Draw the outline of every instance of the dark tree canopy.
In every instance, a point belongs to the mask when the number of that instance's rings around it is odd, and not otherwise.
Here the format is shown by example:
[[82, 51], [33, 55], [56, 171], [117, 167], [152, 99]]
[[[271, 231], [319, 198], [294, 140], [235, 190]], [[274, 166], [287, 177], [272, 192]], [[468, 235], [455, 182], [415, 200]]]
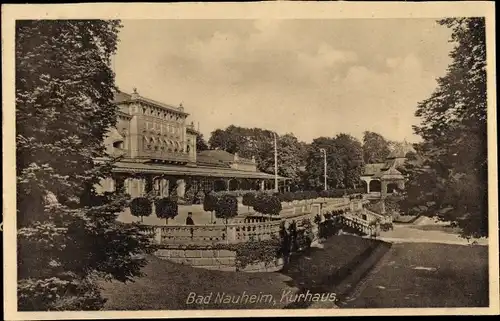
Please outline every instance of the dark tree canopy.
[[381, 135], [375, 132], [365, 131], [363, 134], [363, 155], [365, 163], [383, 163], [386, 159], [390, 152], [389, 147], [389, 142]]
[[258, 169], [267, 173], [274, 173], [274, 134], [277, 138], [278, 152], [278, 174], [295, 180], [299, 180], [300, 171], [300, 167], [304, 162], [304, 146], [292, 133], [280, 136], [273, 132], [268, 130], [257, 128], [245, 128], [232, 125], [223, 130], [219, 129], [213, 131], [209, 140], [210, 148], [224, 150], [230, 153], [238, 153], [240, 157], [249, 158], [255, 157]]
[[419, 103], [416, 114], [421, 120], [421, 124], [414, 127], [415, 132], [424, 139], [417, 151], [425, 160], [425, 166], [416, 167], [412, 172], [406, 199], [403, 204], [408, 211], [431, 213], [445, 220], [452, 221], [461, 228], [464, 236], [488, 236], [488, 208], [487, 197], [488, 193], [487, 166], [487, 136], [486, 117], [487, 111], [485, 18], [454, 18], [439, 21], [440, 24], [452, 29], [451, 41], [456, 45], [450, 54], [452, 61], [445, 76], [438, 79], [438, 87], [429, 98]]
[[110, 60], [116, 49], [120, 21], [88, 20], [17, 20], [16, 25], [15, 49], [16, 53], [16, 126], [18, 253], [18, 305], [20, 310], [77, 310], [100, 309], [104, 302], [91, 276], [98, 276], [125, 281], [141, 274], [140, 269], [146, 262], [139, 254], [149, 252], [149, 241], [134, 224], [124, 225], [118, 223], [115, 218], [127, 205], [129, 200], [122, 188], [98, 197], [94, 186], [111, 174], [113, 160], [97, 162], [97, 158], [106, 156], [102, 140], [109, 128], [114, 126], [117, 118], [117, 107], [113, 104], [114, 74], [110, 67]]
[[204, 151], [204, 150], [208, 150], [208, 145], [203, 136], [204, 135], [200, 133], [196, 135], [196, 148], [197, 152]]

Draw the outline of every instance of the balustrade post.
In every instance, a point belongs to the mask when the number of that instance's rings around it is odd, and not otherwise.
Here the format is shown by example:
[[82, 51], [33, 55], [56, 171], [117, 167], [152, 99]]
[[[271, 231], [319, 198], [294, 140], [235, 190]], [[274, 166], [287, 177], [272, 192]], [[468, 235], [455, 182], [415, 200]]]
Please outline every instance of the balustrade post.
[[162, 229], [159, 227], [155, 227], [154, 230], [154, 239], [156, 244], [160, 245], [162, 241]]

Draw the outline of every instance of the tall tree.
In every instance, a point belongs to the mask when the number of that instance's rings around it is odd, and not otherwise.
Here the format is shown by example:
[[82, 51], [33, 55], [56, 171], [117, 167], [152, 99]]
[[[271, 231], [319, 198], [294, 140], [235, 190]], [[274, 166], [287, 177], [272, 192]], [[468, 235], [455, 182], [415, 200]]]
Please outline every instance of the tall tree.
[[423, 139], [417, 151], [426, 159], [426, 165], [413, 170], [406, 197], [402, 204], [408, 210], [429, 213], [452, 222], [461, 228], [463, 236], [488, 236], [487, 136], [486, 117], [487, 111], [485, 18], [451, 18], [438, 21], [441, 24], [452, 29], [451, 40], [455, 45], [450, 54], [452, 61], [445, 76], [438, 79], [438, 87], [429, 98], [419, 103], [416, 114], [421, 120], [421, 124], [413, 128]]
[[203, 134], [199, 133], [196, 137], [196, 148], [197, 152], [203, 151], [208, 149], [208, 145], [206, 141], [204, 139]]
[[[300, 156], [301, 148], [300, 144], [297, 138], [291, 134], [285, 134], [285, 135], [277, 137], [277, 150], [278, 174], [296, 181], [299, 179], [299, 169], [301, 162]], [[263, 152], [260, 167], [265, 172], [270, 173], [274, 173], [274, 146], [272, 145]]]
[[365, 163], [381, 163], [385, 161], [390, 152], [389, 146], [389, 142], [381, 135], [375, 132], [365, 131], [363, 134], [363, 157]]
[[324, 188], [324, 157], [320, 149], [325, 149], [326, 153], [327, 173], [327, 182], [328, 188], [336, 188], [342, 186], [344, 179], [344, 173], [342, 170], [342, 161], [337, 152], [337, 146], [335, 142], [335, 139], [327, 137], [320, 137], [313, 140], [312, 144], [310, 146], [306, 163], [306, 172], [304, 176], [306, 187], [318, 189]]
[[116, 49], [120, 21], [88, 20], [17, 20], [16, 25], [16, 125], [18, 254], [18, 310], [84, 310], [101, 308], [104, 302], [94, 281], [94, 276], [125, 281], [141, 274], [140, 269], [146, 262], [142, 255], [150, 251], [148, 239], [140, 233], [136, 225], [120, 225], [115, 218], [129, 202], [122, 188], [99, 196], [94, 187], [102, 179], [111, 175], [112, 160], [107, 162], [103, 140], [108, 129], [116, 124], [117, 108], [113, 103], [114, 74], [110, 68], [110, 60]]
[[361, 143], [357, 139], [350, 135], [342, 133], [335, 137], [336, 152], [341, 161], [339, 170], [343, 171], [341, 188], [356, 188], [360, 181], [360, 177], [363, 171], [364, 164], [363, 157], [363, 149]]

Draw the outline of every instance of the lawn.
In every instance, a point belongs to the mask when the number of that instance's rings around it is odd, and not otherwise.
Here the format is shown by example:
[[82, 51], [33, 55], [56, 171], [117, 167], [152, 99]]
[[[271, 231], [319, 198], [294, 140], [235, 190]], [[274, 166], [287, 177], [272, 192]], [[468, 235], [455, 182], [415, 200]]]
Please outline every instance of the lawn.
[[[352, 270], [353, 266], [361, 260], [378, 241], [346, 235], [332, 237], [325, 242], [324, 249], [313, 248], [291, 259], [288, 268], [280, 272], [256, 273], [212, 271], [173, 263], [150, 256], [150, 262], [144, 269], [145, 276], [136, 279], [135, 283], [107, 282], [101, 282], [103, 296], [108, 299], [105, 310], [166, 310], [189, 309], [279, 309], [289, 307], [285, 299], [282, 303], [281, 298], [284, 291], [299, 292], [309, 289], [316, 292], [327, 292]], [[271, 294], [277, 303], [263, 301], [259, 303], [250, 303], [226, 304], [222, 302], [214, 303], [216, 295], [224, 293], [231, 295], [236, 298], [245, 291], [247, 295]], [[187, 304], [188, 295], [192, 292], [205, 297], [213, 293], [211, 302], [207, 304]]]
[[411, 227], [411, 228], [425, 231], [438, 231], [453, 234], [459, 234], [460, 232], [460, 228], [447, 225], [416, 225]]
[[359, 296], [344, 307], [350, 308], [377, 308], [464, 307], [483, 307], [488, 306], [488, 248], [484, 246], [472, 246], [420, 243], [394, 244], [381, 263], [381, 268], [366, 281], [366, 286]]

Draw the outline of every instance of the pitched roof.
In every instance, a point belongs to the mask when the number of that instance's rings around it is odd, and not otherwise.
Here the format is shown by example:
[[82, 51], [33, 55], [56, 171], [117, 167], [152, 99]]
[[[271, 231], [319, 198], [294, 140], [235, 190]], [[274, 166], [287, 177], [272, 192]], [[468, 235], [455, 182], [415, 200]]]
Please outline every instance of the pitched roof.
[[[200, 167], [191, 167], [175, 165], [149, 164], [134, 162], [121, 161], [116, 163], [115, 164], [114, 172], [139, 172], [154, 173], [168, 175], [204, 176], [211, 177], [245, 178], [251, 178], [274, 179], [274, 175], [261, 172], [245, 171], [228, 168]], [[286, 178], [278, 175], [278, 179], [286, 179]]]
[[367, 176], [376, 176], [380, 174], [385, 166], [385, 163], [376, 163], [372, 164], [365, 164], [364, 169], [364, 171], [362, 175]]
[[399, 179], [404, 178], [401, 172], [400, 172], [396, 169], [393, 167], [392, 167], [385, 171], [381, 177], [381, 178], [390, 179]]
[[[202, 156], [209, 157], [216, 159], [223, 162], [234, 162], [235, 156], [235, 155], [223, 150], [206, 150], [198, 153], [198, 156]], [[253, 161], [249, 159], [241, 157], [238, 157], [239, 162], [244, 163], [253, 163]]]

